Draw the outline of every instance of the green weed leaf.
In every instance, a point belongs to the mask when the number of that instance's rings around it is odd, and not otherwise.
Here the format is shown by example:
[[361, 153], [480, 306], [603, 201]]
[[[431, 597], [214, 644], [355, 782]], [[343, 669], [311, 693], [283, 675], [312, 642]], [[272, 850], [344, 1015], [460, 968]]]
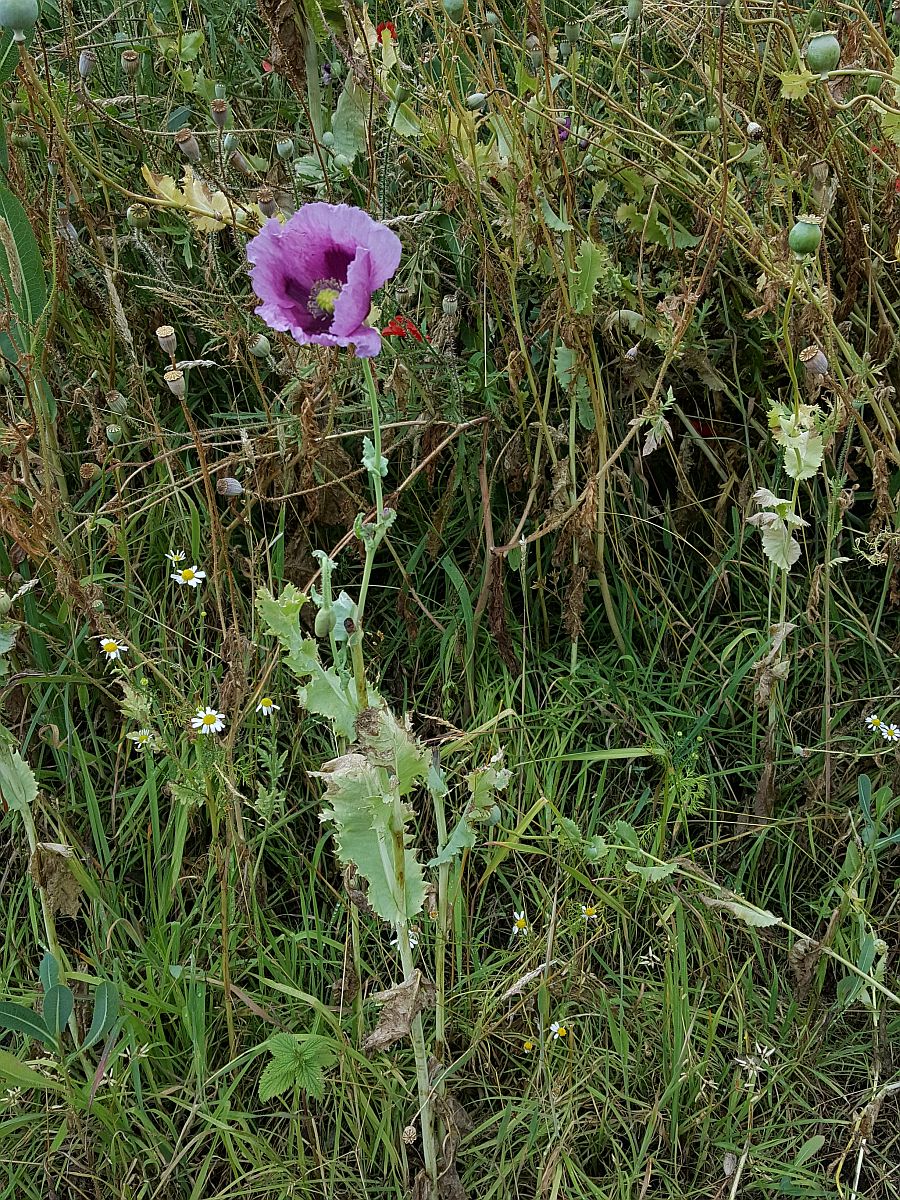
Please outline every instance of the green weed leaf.
[[64, 1090], [62, 1084], [20, 1062], [15, 1056], [4, 1050], [0, 1050], [0, 1080], [4, 1080], [9, 1086], [30, 1089], [59, 1092]]
[[107, 1035], [114, 1025], [117, 1019], [119, 1011], [119, 995], [116, 985], [111, 981], [104, 980], [98, 986], [94, 995], [94, 1005], [91, 1026], [81, 1048], [83, 1050], [87, 1049], [99, 1042]]
[[73, 1012], [74, 1000], [71, 990], [66, 985], [56, 984], [48, 990], [44, 997], [43, 1014], [46, 1025], [51, 1034], [58, 1037], [65, 1028]]
[[5, 188], [0, 188], [0, 275], [6, 288], [13, 311], [22, 323], [32, 330], [36, 327], [47, 304], [46, 280], [38, 245], [24, 208], [14, 195]]
[[0, 750], [0, 794], [10, 809], [18, 811], [26, 811], [30, 808], [37, 794], [37, 784], [32, 770], [17, 751], [11, 752], [3, 746]]
[[49, 952], [44, 955], [39, 968], [39, 976], [45, 993], [59, 982], [59, 964], [53, 955]]
[[352, 74], [348, 74], [333, 116], [331, 130], [334, 138], [333, 149], [335, 155], [343, 155], [352, 162], [365, 148], [367, 143], [367, 128], [369, 108], [369, 93], [357, 83]]
[[662, 864], [640, 864], [629, 861], [625, 864], [629, 871], [639, 875], [649, 882], [659, 882], [671, 876], [676, 871], [676, 864], [672, 863]]
[[11, 1002], [0, 1003], [0, 1027], [24, 1034], [31, 1038], [39, 1040], [51, 1048], [55, 1048], [55, 1040], [42, 1016], [22, 1005]]
[[269, 1039], [267, 1045], [271, 1058], [261, 1075], [258, 1088], [260, 1101], [266, 1102], [295, 1087], [299, 1088], [310, 1097], [319, 1100], [323, 1099], [325, 1086], [325, 1070], [334, 1064], [336, 1057], [331, 1040], [318, 1035], [308, 1034], [293, 1035], [279, 1032]]
[[576, 312], [584, 314], [591, 311], [595, 292], [600, 279], [608, 266], [608, 255], [587, 238], [581, 242], [576, 258], [576, 268], [570, 271], [570, 293], [572, 305]]

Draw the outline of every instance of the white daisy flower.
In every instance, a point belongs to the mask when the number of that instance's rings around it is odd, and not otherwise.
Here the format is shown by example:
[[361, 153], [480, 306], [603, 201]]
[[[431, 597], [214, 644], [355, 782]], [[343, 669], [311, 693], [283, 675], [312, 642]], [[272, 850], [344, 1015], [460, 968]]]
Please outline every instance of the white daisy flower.
[[882, 732], [885, 739], [895, 743], [900, 741], [900, 727], [896, 724], [891, 724]]
[[94, 639], [99, 641], [101, 650], [106, 656], [109, 661], [113, 661], [119, 659], [122, 653], [127, 651], [128, 647], [125, 644], [107, 636], [99, 636]]
[[133, 741], [138, 749], [154, 748], [155, 742], [155, 734], [149, 729], [144, 728], [127, 734], [128, 739]]
[[[409, 947], [411, 950], [416, 948], [419, 943], [419, 937], [417, 932], [410, 928], [407, 932], [407, 938]], [[390, 941], [391, 946], [396, 947], [399, 945], [399, 937], [395, 935], [395, 937]]]
[[596, 921], [598, 920], [599, 914], [597, 907], [593, 905], [588, 905], [582, 904], [581, 907], [582, 918], [587, 922]]
[[197, 569], [196, 565], [183, 568], [171, 574], [170, 578], [182, 586], [186, 585], [192, 588], [197, 588], [206, 576], [205, 572]]
[[524, 1054], [529, 1054], [533, 1052], [535, 1048], [535, 1043], [531, 1038], [527, 1038], [523, 1041], [521, 1049]]
[[273, 716], [276, 711], [280, 711], [280, 706], [274, 703], [273, 699], [268, 696], [263, 696], [256, 708], [256, 712], [269, 717]]
[[865, 718], [865, 724], [872, 730], [881, 730], [883, 727], [883, 722], [877, 714], [871, 714]]
[[176, 551], [172, 552], [167, 552], [166, 557], [173, 565], [181, 563], [185, 561], [186, 555], [184, 551]]
[[514, 935], [520, 935], [527, 934], [529, 929], [527, 918], [524, 910], [520, 912], [514, 912], [513, 916], [514, 918], [512, 928]]
[[227, 718], [225, 714], [217, 712], [214, 708], [198, 708], [195, 716], [191, 720], [191, 727], [203, 734], [220, 733], [224, 729]]
[[567, 1027], [558, 1021], [553, 1021], [550, 1026], [550, 1032], [554, 1040], [562, 1039], [568, 1036], [568, 1031]]

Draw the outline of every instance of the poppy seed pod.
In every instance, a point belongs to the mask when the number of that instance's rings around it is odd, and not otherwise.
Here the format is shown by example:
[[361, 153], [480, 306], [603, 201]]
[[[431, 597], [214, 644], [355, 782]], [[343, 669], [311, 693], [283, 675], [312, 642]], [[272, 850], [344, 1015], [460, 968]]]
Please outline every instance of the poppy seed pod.
[[175, 145], [185, 158], [192, 163], [199, 163], [200, 159], [200, 149], [196, 139], [192, 131], [188, 129], [181, 129], [175, 135]]
[[442, 302], [442, 310], [445, 315], [450, 316], [455, 316], [458, 310], [458, 301], [456, 296], [448, 294], [443, 297]]
[[171, 393], [179, 398], [183, 398], [185, 394], [186, 388], [184, 376], [184, 372], [178, 369], [173, 369], [164, 373], [164, 379]]
[[83, 483], [88, 483], [92, 482], [100, 477], [101, 470], [97, 463], [83, 463], [79, 469], [79, 476]]
[[232, 168], [249, 179], [254, 178], [254, 173], [252, 168], [245, 157], [240, 150], [235, 149], [229, 155], [228, 161]]
[[123, 71], [128, 78], [133, 78], [138, 74], [140, 67], [140, 56], [134, 49], [125, 49], [120, 56], [120, 64]]
[[543, 52], [538, 48], [529, 51], [529, 57], [530, 67], [533, 74], [539, 73], [543, 64]]
[[231, 497], [242, 495], [244, 489], [240, 481], [232, 477], [221, 477], [216, 482], [216, 489], [219, 495]]
[[764, 129], [760, 124], [754, 121], [747, 122], [746, 130], [748, 139], [754, 142], [758, 142], [764, 138]]
[[85, 48], [80, 53], [78, 61], [78, 68], [79, 74], [82, 80], [86, 80], [91, 73], [97, 62], [97, 57], [93, 50], [89, 48]]
[[816, 33], [810, 40], [806, 52], [806, 61], [810, 70], [817, 74], [823, 74], [834, 70], [839, 64], [841, 53], [841, 46], [834, 34], [829, 32]]
[[168, 325], [162, 325], [155, 330], [158, 342], [163, 352], [170, 356], [174, 356], [177, 344], [174, 328]]
[[572, 43], [567, 39], [562, 39], [559, 43], [558, 47], [559, 51], [559, 59], [566, 63], [571, 56], [573, 48]]
[[34, 27], [39, 15], [39, 10], [37, 0], [0, 0], [0, 27], [13, 30], [13, 40], [18, 43], [22, 43]]
[[486, 99], [486, 94], [481, 92], [472, 92], [466, 99], [466, 107], [471, 110], [476, 110], [483, 107]]
[[263, 216], [270, 218], [276, 215], [279, 207], [275, 199], [273, 190], [265, 185], [257, 190], [257, 204]]
[[221, 98], [217, 98], [212, 100], [210, 107], [211, 116], [214, 123], [219, 130], [224, 129], [229, 115], [229, 106], [226, 100]]
[[820, 378], [827, 375], [829, 367], [827, 356], [818, 345], [811, 344], [799, 353], [800, 360], [809, 376], [813, 378]]
[[148, 207], [144, 204], [139, 202], [129, 206], [126, 212], [126, 219], [129, 226], [134, 229], [143, 229], [149, 226], [150, 222], [150, 213]]
[[788, 244], [793, 253], [799, 257], [804, 257], [814, 254], [818, 248], [822, 237], [822, 221], [819, 217], [807, 215], [801, 215], [791, 229], [788, 238]]
[[267, 359], [271, 353], [271, 346], [268, 338], [264, 335], [260, 334], [256, 334], [251, 339], [248, 345], [249, 352], [256, 358], [261, 359]]
[[286, 160], [292, 159], [296, 153], [296, 149], [294, 141], [290, 138], [283, 138], [276, 141], [276, 152], [279, 158]]
[[538, 49], [540, 45], [539, 38], [534, 33], [527, 35], [525, 42], [525, 46], [527, 50], [532, 51]]
[[481, 31], [481, 42], [484, 47], [489, 48], [494, 45], [495, 39], [495, 28], [491, 25], [485, 25]]
[[117, 424], [110, 424], [106, 426], [106, 433], [107, 441], [112, 445], [118, 444], [121, 440], [123, 435], [123, 431], [121, 426]]
[[223, 139], [223, 149], [226, 154], [231, 154], [238, 149], [239, 141], [237, 135], [232, 132], [228, 132]]

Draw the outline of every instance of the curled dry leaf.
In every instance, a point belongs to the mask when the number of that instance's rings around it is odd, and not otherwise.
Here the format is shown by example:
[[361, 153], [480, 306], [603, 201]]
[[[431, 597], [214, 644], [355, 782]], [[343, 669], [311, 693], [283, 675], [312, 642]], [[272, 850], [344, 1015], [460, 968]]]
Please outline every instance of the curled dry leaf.
[[70, 870], [69, 861], [75, 858], [75, 852], [71, 846], [57, 843], [38, 843], [30, 863], [30, 873], [35, 883], [44, 891], [51, 913], [72, 917], [78, 916], [82, 887]]
[[435, 991], [433, 983], [426, 979], [419, 970], [415, 970], [409, 979], [389, 990], [372, 995], [369, 999], [384, 1006], [376, 1027], [363, 1043], [364, 1053], [382, 1050], [409, 1036], [412, 1023], [417, 1015], [425, 1008], [435, 1006]]

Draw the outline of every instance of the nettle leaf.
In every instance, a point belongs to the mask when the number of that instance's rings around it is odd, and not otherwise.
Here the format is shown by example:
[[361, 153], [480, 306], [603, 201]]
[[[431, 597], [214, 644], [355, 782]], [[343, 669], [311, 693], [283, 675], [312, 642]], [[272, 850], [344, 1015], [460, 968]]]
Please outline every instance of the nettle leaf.
[[271, 1058], [262, 1073], [258, 1086], [259, 1098], [263, 1103], [296, 1087], [319, 1101], [324, 1097], [325, 1085], [325, 1070], [333, 1065], [336, 1060], [333, 1041], [320, 1035], [277, 1033], [270, 1038], [267, 1045]]
[[576, 257], [576, 268], [569, 271], [571, 303], [577, 313], [587, 313], [591, 310], [597, 285], [607, 267], [608, 261], [606, 253], [588, 239], [581, 241]]
[[[412, 814], [410, 807], [402, 803], [396, 777], [385, 768], [375, 765], [363, 754], [351, 752], [325, 764], [322, 771], [312, 775], [326, 783], [325, 801], [332, 806], [323, 810], [322, 818], [333, 823], [339, 861], [346, 866], [352, 863], [369, 884], [367, 899], [374, 911], [392, 925], [411, 920], [423, 909], [425, 886], [421, 865], [410, 846], [406, 825]], [[400, 894], [394, 859], [398, 840], [403, 846], [404, 891]]]
[[24, 811], [29, 810], [37, 794], [38, 789], [35, 777], [31, 769], [18, 752], [11, 752], [4, 746], [0, 751], [0, 795], [11, 810]]
[[625, 864], [629, 871], [639, 875], [649, 882], [659, 882], [671, 876], [676, 871], [676, 864], [672, 863], [660, 864], [640, 864], [629, 861]]

